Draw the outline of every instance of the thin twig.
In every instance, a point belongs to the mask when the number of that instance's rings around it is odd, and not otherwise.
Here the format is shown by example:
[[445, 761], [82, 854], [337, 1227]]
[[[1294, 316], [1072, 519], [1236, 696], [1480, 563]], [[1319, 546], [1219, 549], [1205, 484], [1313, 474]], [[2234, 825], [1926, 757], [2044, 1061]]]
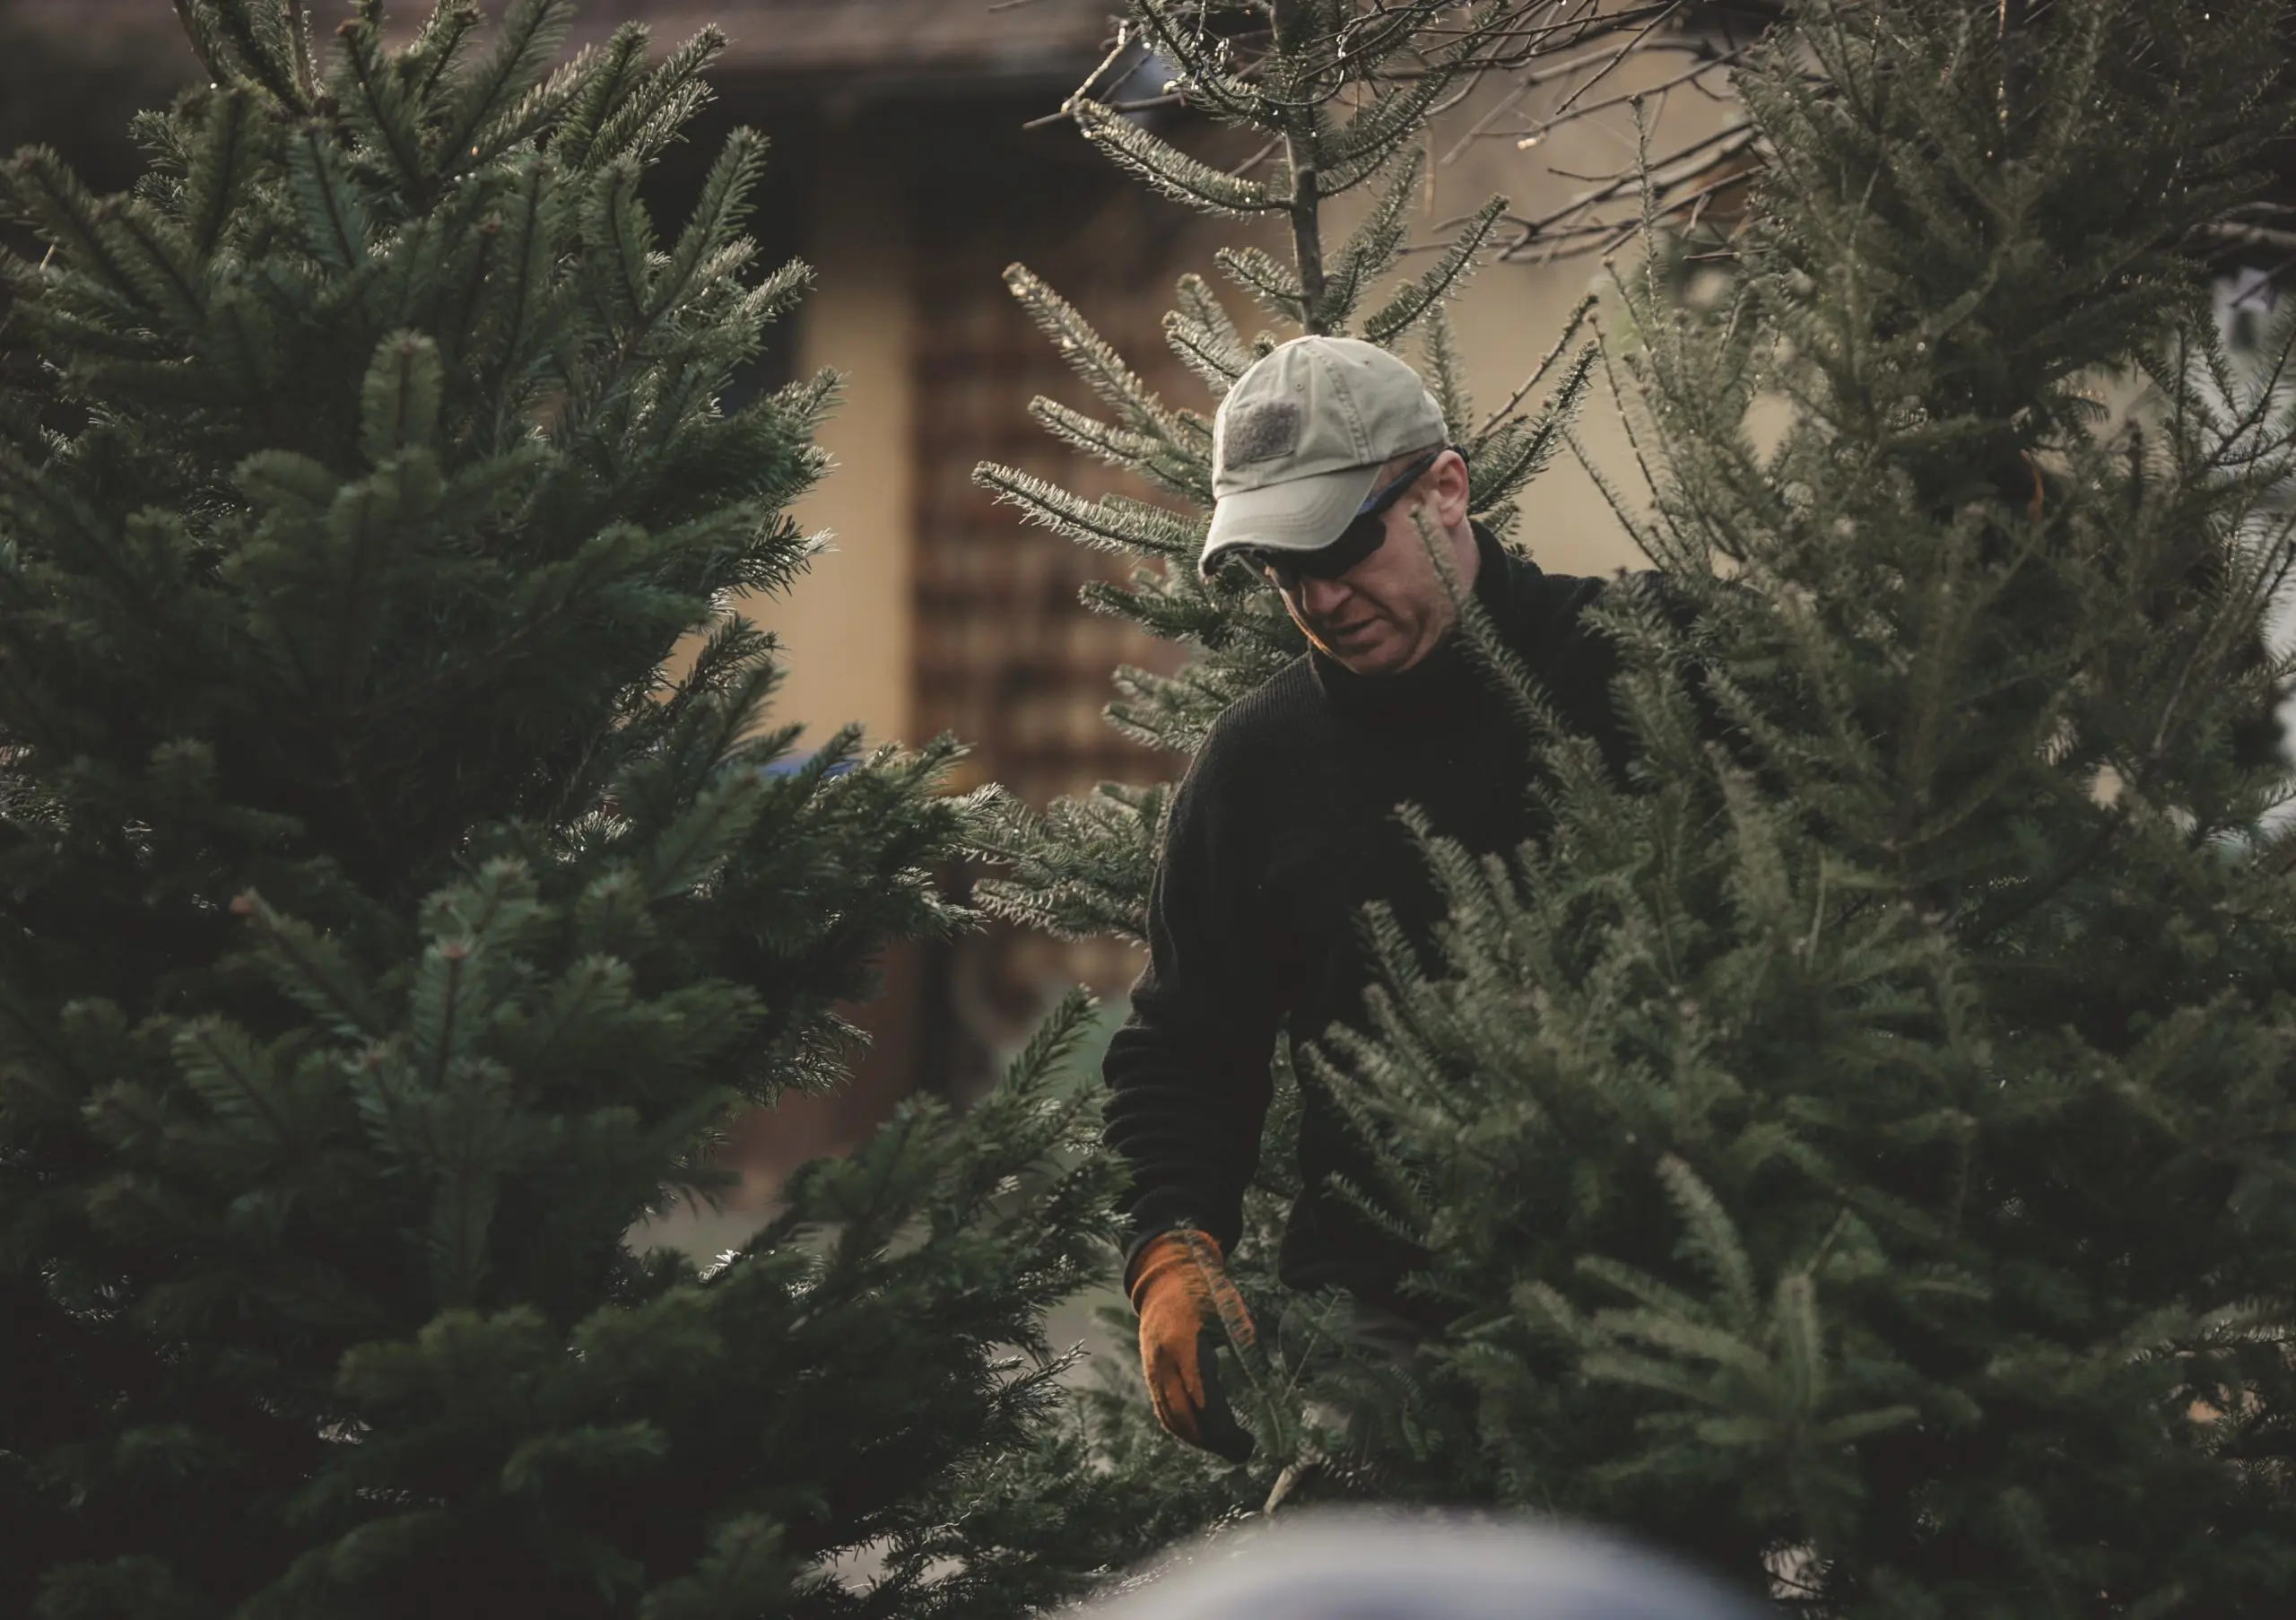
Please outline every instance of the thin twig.
[[[1609, 59], [1610, 52], [1606, 50], [1596, 51], [1544, 68], [1526, 71], [1518, 82], [1525, 87], [1534, 87], [1564, 78]], [[1696, 54], [1709, 48], [1701, 41], [1649, 41], [1643, 46], [1644, 54], [1657, 52], [1685, 52]]]
[[[1126, 113], [1184, 105], [1184, 97], [1179, 91], [1136, 100], [1102, 104], [1109, 111]], [[1057, 110], [1026, 121], [1020, 127], [1024, 130], [1031, 130], [1062, 122], [1074, 121], [1073, 107], [1065, 106]]]
[[1493, 123], [1528, 94], [1532, 87], [1527, 82], [1518, 82], [1515, 87], [1461, 136], [1439, 161], [1438, 167], [1448, 167], [1475, 140], [1481, 137]]
[[[1716, 133], [1677, 150], [1665, 160], [1659, 173], [1648, 176], [1635, 168], [1624, 170], [1547, 214], [1535, 219], [1509, 218], [1521, 229], [1520, 237], [1496, 257], [1507, 261], [1552, 232], [1553, 229], [1602, 202], [1609, 201], [1646, 180], [1662, 193], [1701, 179], [1753, 145], [1756, 131], [1742, 124]], [[1709, 153], [1684, 172], [1666, 173], [1702, 152]], [[1574, 234], [1607, 233], [1616, 228], [1604, 222]]]
[[1248, 176], [1251, 170], [1269, 160], [1283, 144], [1283, 137], [1279, 135], [1267, 140], [1253, 155], [1226, 171], [1232, 177], [1241, 179]]
[[1611, 61], [1583, 83], [1575, 88], [1557, 108], [1558, 114], [1567, 114], [1578, 99], [1609, 74], [1638, 48], [1648, 36], [1679, 9], [1679, 0], [1660, 11], [1615, 50]]
[[1587, 294], [1566, 320], [1555, 342], [1529, 375], [1503, 405], [1490, 414], [1476, 431], [1474, 438], [1479, 440], [1492, 431], [1500, 422], [1510, 415], [1551, 369], [1578, 329], [1588, 318], [1597, 300], [1595, 295]]
[[1587, 117], [1651, 96], [1663, 96], [1665, 92], [1683, 84], [1693, 83], [1717, 68], [1730, 66], [1744, 57], [1744, 48], [1701, 57], [1694, 65], [1674, 77], [1642, 90], [1621, 92], [1608, 99], [1545, 119], [1525, 134], [1517, 143], [1518, 150], [1524, 150], [1567, 121]]

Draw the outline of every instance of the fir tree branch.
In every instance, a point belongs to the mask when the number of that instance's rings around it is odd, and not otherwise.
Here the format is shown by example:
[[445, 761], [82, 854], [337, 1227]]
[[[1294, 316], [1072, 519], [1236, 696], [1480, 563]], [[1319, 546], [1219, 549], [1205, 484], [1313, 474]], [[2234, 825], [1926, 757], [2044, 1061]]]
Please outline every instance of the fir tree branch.
[[1223, 341], [1216, 330], [1178, 310], [1168, 311], [1161, 324], [1171, 352], [1214, 393], [1224, 396], [1226, 391], [1252, 362], [1252, 356], [1234, 344]]
[[1181, 276], [1176, 288], [1180, 308], [1168, 312], [1163, 324], [1169, 345], [1214, 392], [1224, 396], [1227, 388], [1251, 362], [1251, 354], [1218, 299], [1201, 277], [1190, 272]]
[[473, 167], [491, 161], [552, 128], [566, 112], [585, 85], [592, 83], [601, 60], [601, 53], [594, 47], [585, 46], [541, 83], [530, 89], [490, 125], [477, 131], [471, 144], [476, 149], [468, 161]]
[[2006, 903], [1990, 909], [1975, 918], [1962, 936], [1971, 945], [1980, 947], [1993, 943], [2003, 932], [2054, 899], [2089, 870], [2110, 850], [2127, 827], [2129, 820], [2126, 804], [2116, 804], [2105, 815], [2091, 838], [2053, 873], [2040, 881], [2021, 885]]
[[1344, 327], [1369, 287], [1396, 263], [1405, 237], [1406, 212], [1424, 177], [1423, 156], [1415, 152], [1397, 170], [1377, 203], [1343, 244], [1331, 270], [1325, 295], [1325, 309], [1335, 328]]
[[7, 199], [13, 213], [65, 252], [72, 265], [132, 310], [148, 308], [135, 279], [118, 259], [105, 227], [106, 206], [91, 196], [52, 149], [37, 145], [19, 152], [0, 170], [7, 181]]
[[583, 155], [584, 165], [594, 169], [622, 158], [642, 164], [653, 161], [691, 117], [709, 100], [711, 93], [703, 75], [727, 46], [726, 35], [713, 24], [705, 26], [638, 81], [620, 105], [605, 115]]
[[686, 298], [695, 285], [706, 259], [736, 234], [748, 208], [750, 195], [764, 165], [765, 139], [751, 129], [739, 128], [731, 133], [706, 179], [666, 269], [654, 288], [649, 318], [657, 319]]
[[337, 92], [365, 149], [380, 154], [401, 188], [421, 202], [428, 202], [430, 176], [415, 109], [412, 106], [404, 86], [384, 58], [378, 8], [363, 4], [361, 9], [376, 13], [345, 24], [340, 31], [344, 67], [336, 81]]
[[1305, 292], [1296, 274], [1257, 248], [1222, 248], [1215, 250], [1214, 262], [1270, 314], [1305, 326], [1308, 311]]
[[117, 261], [134, 276], [148, 308], [170, 315], [183, 331], [196, 331], [204, 324], [207, 302], [203, 280], [189, 262], [193, 256], [190, 244], [173, 224], [160, 218], [139, 199], [132, 199], [109, 211], [105, 222], [109, 235], [121, 248]]
[[496, 1066], [481, 1061], [439, 1078], [430, 1105], [439, 1173], [433, 1191], [429, 1241], [432, 1285], [438, 1304], [449, 1309], [471, 1302], [489, 1267], [488, 1240], [495, 1219], [511, 1105], [508, 1078]]
[[217, 26], [217, 12], [204, 0], [172, 0], [176, 15], [196, 59], [212, 84], [222, 87], [248, 82]]
[[651, 260], [654, 235], [637, 191], [642, 170], [637, 161], [624, 157], [594, 168], [583, 201], [580, 216], [583, 257], [590, 271], [588, 280], [600, 312], [613, 331], [619, 358], [627, 359], [633, 344], [652, 325], [654, 271]]
[[994, 494], [999, 502], [1020, 507], [1025, 517], [1094, 549], [1117, 554], [1157, 556], [1180, 562], [1189, 561], [1201, 551], [1205, 523], [1116, 495], [1086, 500], [1038, 477], [993, 463], [981, 463], [975, 470], [972, 482]]
[[1097, 103], [1079, 99], [1073, 103], [1079, 129], [1116, 163], [1164, 196], [1215, 214], [1247, 218], [1286, 205], [1273, 199], [1265, 184], [1234, 176], [1196, 159]]
[[289, 1151], [303, 1145], [302, 1134], [282, 1109], [271, 1067], [247, 1032], [216, 1015], [193, 1022], [176, 1035], [173, 1046], [186, 1082], [219, 1119], [228, 1123], [258, 1123], [272, 1146]]
[[283, 25], [283, 12], [294, 6], [295, 0], [281, 6], [271, 0], [179, 0], [179, 4], [196, 4], [216, 25], [213, 34], [206, 33], [204, 21], [193, 37], [227, 40], [242, 67], [280, 103], [294, 113], [309, 112], [310, 104], [291, 58], [295, 44]]
[[1460, 282], [1473, 271], [1478, 255], [1507, 205], [1504, 198], [1493, 197], [1481, 208], [1434, 266], [1398, 292], [1389, 302], [1364, 320], [1364, 335], [1369, 340], [1385, 345], [1402, 334], [1436, 301], [1451, 296]]
[[387, 1014], [361, 981], [341, 942], [297, 919], [285, 917], [251, 888], [234, 899], [231, 910], [247, 917], [261, 938], [280, 989], [326, 1022], [341, 1038], [360, 1041], [386, 1040], [391, 1027]]
[[366, 205], [336, 155], [328, 132], [316, 122], [299, 128], [291, 135], [289, 151], [291, 187], [301, 222], [306, 248], [337, 271], [351, 271], [367, 260], [369, 225]]
[[[1477, 445], [1511, 415], [1552, 368], [1580, 328], [1589, 321], [1599, 300], [1596, 293], [1587, 293], [1565, 319], [1553, 342], [1522, 384], [1510, 396], [1507, 402], [1487, 417], [1474, 431], [1470, 442]], [[1558, 398], [1570, 390], [1557, 388]]]
[[1150, 4], [1135, 7], [1133, 13], [1158, 55], [1180, 69], [1185, 98], [1193, 98], [1222, 118], [1240, 124], [1264, 125], [1266, 119], [1260, 92], [1245, 81], [1224, 72], [1216, 57], [1221, 47], [1200, 33], [1185, 33], [1178, 29], [1162, 4]]
[[431, 449], [436, 443], [445, 383], [435, 341], [420, 334], [404, 331], [387, 337], [377, 347], [361, 388], [361, 450], [376, 468], [409, 450]]
[[314, 42], [309, 9], [300, 0], [286, 0], [283, 6], [286, 35], [285, 50], [300, 98], [295, 106], [307, 109], [315, 104], [317, 84], [317, 56]]
[[[515, 176], [503, 216], [507, 274], [490, 286], [489, 344], [497, 387], [523, 371], [535, 343], [550, 298], [550, 278], [557, 264], [563, 225], [563, 206], [557, 196], [550, 160], [537, 157], [523, 162]], [[498, 445], [509, 426], [508, 420], [497, 420], [495, 439]]]
[[1003, 275], [1008, 288], [1063, 359], [1100, 399], [1117, 409], [1127, 428], [1169, 442], [1171, 438], [1161, 402], [1075, 309], [1023, 266], [1017, 263], [1007, 266]]
[[1417, 82], [1383, 92], [1346, 123], [1334, 140], [1322, 144], [1322, 195], [1339, 195], [1372, 178], [1421, 130], [1434, 102], [1453, 84], [1449, 75], [1436, 72]]
[[[1429, 309], [1421, 325], [1423, 356], [1421, 370], [1445, 418], [1447, 428], [1456, 445], [1461, 440], [1458, 428], [1473, 416], [1472, 398], [1465, 383], [1464, 357], [1459, 353], [1444, 306], [1439, 302]], [[1474, 440], [1470, 439], [1459, 446], [1468, 453], [1472, 467]], [[1508, 409], [1521, 397], [1519, 393]]]
[[214, 254], [257, 161], [257, 133], [252, 96], [239, 86], [221, 90], [211, 98], [186, 180], [183, 209], [192, 253], [202, 264]]
[[[483, 21], [474, 0], [434, 0], [433, 8], [404, 53], [402, 61], [413, 102], [426, 109], [433, 107], [440, 82], [455, 69], [469, 37]], [[441, 152], [452, 151], [451, 146], [441, 144]]]
[[1681, 1157], [1670, 1154], [1662, 1158], [1657, 1169], [1687, 1229], [1692, 1254], [1721, 1292], [1728, 1320], [1743, 1328], [1754, 1322], [1759, 1308], [1753, 1267], [1736, 1228], [1713, 1191]]
[[561, 91], [565, 111], [551, 132], [548, 154], [571, 172], [590, 168], [602, 127], [627, 100], [643, 75], [649, 34], [642, 25], [628, 22], [618, 26], [604, 48], [581, 65]]
[[1102, 422], [1051, 399], [1040, 397], [1031, 402], [1031, 416], [1042, 426], [1071, 445], [1115, 465], [1138, 472], [1169, 492], [1208, 507], [1212, 503], [1208, 457], [1180, 454], [1156, 436]]
[[1563, 444], [1592, 377], [1598, 355], [1591, 344], [1581, 351], [1558, 381], [1550, 400], [1534, 419], [1514, 419], [1474, 442], [1470, 450], [1471, 501], [1477, 511], [1494, 506], [1513, 494], [1546, 467], [1557, 449]]
[[[502, 19], [494, 48], [486, 61], [457, 83], [437, 143], [447, 173], [461, 172], [465, 164], [488, 161], [509, 143], [481, 142], [480, 135], [499, 119], [515, 125], [519, 110], [515, 102], [532, 94], [570, 27], [572, 11], [568, 0], [516, 0]], [[537, 107], [528, 116], [548, 116]]]

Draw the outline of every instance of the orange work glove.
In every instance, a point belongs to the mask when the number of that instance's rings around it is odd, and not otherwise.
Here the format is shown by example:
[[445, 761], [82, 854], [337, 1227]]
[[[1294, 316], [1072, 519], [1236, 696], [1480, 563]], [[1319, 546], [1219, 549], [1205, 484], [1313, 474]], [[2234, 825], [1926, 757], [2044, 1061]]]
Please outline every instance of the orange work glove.
[[1257, 1334], [1242, 1299], [1226, 1274], [1220, 1244], [1201, 1231], [1181, 1228], [1158, 1235], [1137, 1253], [1128, 1274], [1128, 1293], [1139, 1318], [1139, 1337], [1144, 1379], [1158, 1421], [1174, 1437], [1237, 1463], [1247, 1459], [1254, 1448], [1253, 1437], [1238, 1424], [1222, 1391], [1213, 1353], [1222, 1341], [1248, 1348]]

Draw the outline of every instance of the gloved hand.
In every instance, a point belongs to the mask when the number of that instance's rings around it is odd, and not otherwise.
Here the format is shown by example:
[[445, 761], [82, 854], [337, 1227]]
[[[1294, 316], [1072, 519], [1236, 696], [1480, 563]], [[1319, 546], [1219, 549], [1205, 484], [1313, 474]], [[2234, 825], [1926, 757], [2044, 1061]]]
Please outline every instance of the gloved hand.
[[1251, 1435], [1239, 1424], [1221, 1389], [1213, 1352], [1224, 1341], [1248, 1348], [1257, 1333], [1241, 1297], [1225, 1273], [1223, 1254], [1217, 1241], [1201, 1231], [1183, 1227], [1153, 1237], [1137, 1254], [1127, 1275], [1128, 1293], [1138, 1315], [1144, 1375], [1158, 1421], [1174, 1437], [1237, 1463], [1248, 1459], [1255, 1446]]

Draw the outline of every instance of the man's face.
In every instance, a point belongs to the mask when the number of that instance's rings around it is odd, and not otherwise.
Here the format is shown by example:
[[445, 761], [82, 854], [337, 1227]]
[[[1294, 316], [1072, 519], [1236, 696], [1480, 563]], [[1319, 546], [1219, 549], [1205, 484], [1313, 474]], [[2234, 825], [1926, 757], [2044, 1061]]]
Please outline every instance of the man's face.
[[[1464, 592], [1474, 581], [1478, 555], [1466, 518], [1467, 482], [1465, 463], [1456, 452], [1447, 451], [1385, 515], [1387, 540], [1355, 567], [1334, 579], [1300, 576], [1293, 587], [1278, 588], [1291, 615], [1315, 645], [1354, 674], [1370, 676], [1398, 675], [1419, 662], [1439, 643], [1455, 623], [1457, 610], [1426, 550], [1414, 514], [1423, 520], [1437, 546], [1446, 551]], [[1415, 456], [1389, 465], [1388, 476], [1404, 470]]]

